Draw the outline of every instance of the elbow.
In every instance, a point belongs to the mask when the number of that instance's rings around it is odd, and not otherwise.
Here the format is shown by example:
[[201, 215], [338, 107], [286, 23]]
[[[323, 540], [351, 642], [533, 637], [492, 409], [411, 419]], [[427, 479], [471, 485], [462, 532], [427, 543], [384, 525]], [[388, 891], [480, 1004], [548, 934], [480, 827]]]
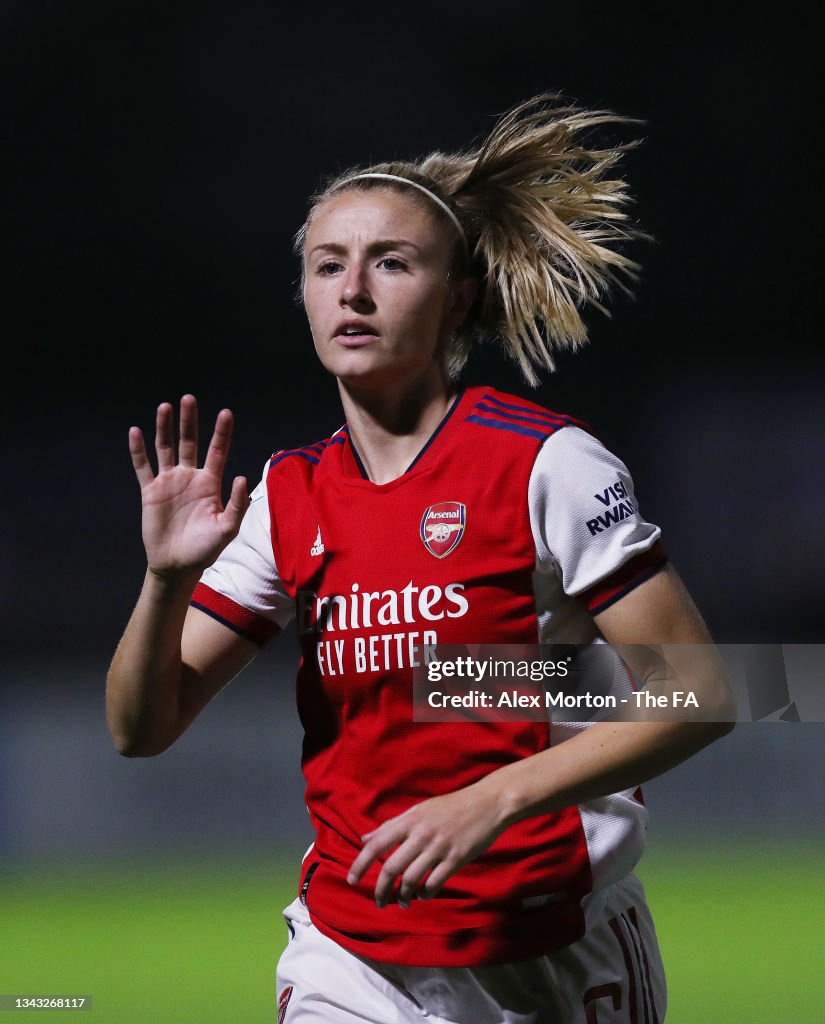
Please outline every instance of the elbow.
[[138, 743], [129, 739], [125, 739], [115, 738], [114, 743], [115, 748], [118, 754], [126, 758], [144, 758], [153, 757], [163, 752], [167, 748], [163, 747], [152, 747]]
[[686, 743], [693, 746], [697, 751], [721, 739], [731, 733], [735, 727], [736, 719], [736, 704], [731, 695], [723, 691], [715, 693], [709, 697], [707, 695], [690, 705], [679, 706], [674, 717], [673, 710], [666, 711], [674, 728], [683, 734]]
[[177, 736], [164, 727], [163, 723], [150, 721], [148, 716], [135, 715], [119, 707], [113, 702], [107, 702], [106, 713], [106, 725], [115, 750], [120, 755], [127, 758], [144, 758], [157, 756], [169, 748]]
[[721, 721], [717, 724], [720, 730], [719, 737], [720, 738], [729, 734], [734, 731], [736, 725], [735, 716], [733, 715], [727, 720]]
[[719, 673], [700, 681], [689, 690], [693, 699], [690, 705], [684, 700], [685, 721], [692, 722], [701, 727], [707, 738], [707, 743], [713, 742], [731, 733], [735, 727], [737, 719], [737, 702], [731, 685], [726, 673]]
[[165, 747], [157, 749], [140, 746], [126, 742], [120, 743], [116, 741], [115, 746], [117, 753], [126, 758], [147, 758], [156, 756], [164, 751]]
[[717, 721], [705, 723], [706, 729], [709, 737], [708, 742], [714, 742], [730, 734], [735, 729], [735, 722], [732, 720], [721, 720]]
[[738, 713], [736, 700], [729, 681], [727, 677], [719, 688], [714, 713], [714, 720], [713, 724], [716, 728], [715, 740], [721, 738], [731, 733], [735, 729]]
[[710, 744], [730, 734], [735, 728], [737, 713], [736, 705], [731, 694], [727, 693], [720, 696], [711, 708], [705, 707], [700, 719], [696, 724], [701, 724], [706, 737], [706, 743]]
[[156, 756], [164, 752], [171, 745], [171, 741], [163, 743], [159, 742], [155, 739], [151, 740], [147, 737], [129, 733], [125, 731], [109, 728], [110, 733], [116, 752], [126, 758], [147, 758]]

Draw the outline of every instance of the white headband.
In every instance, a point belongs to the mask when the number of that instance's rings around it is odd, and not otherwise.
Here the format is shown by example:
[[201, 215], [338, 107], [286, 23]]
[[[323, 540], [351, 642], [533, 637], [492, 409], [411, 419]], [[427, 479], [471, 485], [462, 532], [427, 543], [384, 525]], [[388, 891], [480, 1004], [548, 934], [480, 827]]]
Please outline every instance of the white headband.
[[427, 196], [442, 209], [454, 224], [464, 244], [465, 252], [469, 253], [469, 249], [466, 234], [456, 215], [441, 199], [425, 186], [406, 178], [386, 173], [369, 172], [355, 175], [347, 179], [337, 187], [342, 188], [351, 182], [361, 179], [384, 179], [398, 182], [416, 188]]

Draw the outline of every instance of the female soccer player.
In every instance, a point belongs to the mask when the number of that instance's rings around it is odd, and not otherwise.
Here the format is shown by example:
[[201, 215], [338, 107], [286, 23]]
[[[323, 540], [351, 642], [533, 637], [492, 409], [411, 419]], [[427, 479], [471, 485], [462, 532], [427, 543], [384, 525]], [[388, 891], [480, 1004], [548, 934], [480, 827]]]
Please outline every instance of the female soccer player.
[[[112, 662], [107, 686], [107, 721], [120, 753], [148, 757], [168, 748], [214, 696], [294, 614], [302, 642], [297, 701], [305, 732], [302, 764], [316, 840], [303, 861], [298, 898], [285, 912], [291, 938], [278, 966], [279, 1022], [347, 1022], [661, 1022], [665, 1012], [665, 982], [652, 921], [633, 868], [643, 850], [646, 815], [638, 785], [678, 763], [729, 730], [730, 694], [704, 623], [663, 550], [659, 529], [640, 517], [629, 472], [582, 424], [515, 396], [459, 383], [472, 343], [496, 336], [532, 384], [558, 348], [579, 346], [587, 335], [579, 311], [637, 269], [619, 247], [628, 236], [626, 186], [615, 170], [626, 146], [587, 149], [588, 130], [623, 119], [542, 95], [501, 118], [478, 151], [356, 169], [334, 178], [313, 200], [296, 242], [303, 264], [303, 298], [318, 357], [338, 381], [346, 424], [326, 441], [272, 455], [252, 496], [239, 476], [224, 507], [221, 486], [233, 416], [221, 411], [202, 469], [197, 466], [197, 409], [192, 395], [181, 399], [176, 459], [171, 404], [157, 408], [154, 474], [139, 429], [130, 430], [130, 451], [142, 494], [147, 570], [141, 594]], [[682, 670], [684, 687], [698, 693], [707, 721], [602, 721], [556, 733], [548, 721], [415, 722], [411, 681], [424, 646], [463, 644], [605, 643], [702, 645]], [[662, 660], [635, 654], [633, 667], [652, 688], [662, 682]]]

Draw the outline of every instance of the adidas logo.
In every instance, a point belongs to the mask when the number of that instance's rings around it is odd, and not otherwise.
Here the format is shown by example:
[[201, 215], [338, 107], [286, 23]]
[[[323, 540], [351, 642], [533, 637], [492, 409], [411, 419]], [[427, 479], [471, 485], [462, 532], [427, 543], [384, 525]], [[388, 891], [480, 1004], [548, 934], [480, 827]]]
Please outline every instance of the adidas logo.
[[313, 556], [319, 556], [323, 554], [325, 550], [321, 535], [320, 527], [319, 525], [317, 536], [309, 553]]

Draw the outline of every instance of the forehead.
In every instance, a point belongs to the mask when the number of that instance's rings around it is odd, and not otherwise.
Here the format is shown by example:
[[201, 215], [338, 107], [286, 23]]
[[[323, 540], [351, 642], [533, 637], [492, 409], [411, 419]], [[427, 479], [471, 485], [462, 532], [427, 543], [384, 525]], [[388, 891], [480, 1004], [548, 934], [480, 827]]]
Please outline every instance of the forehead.
[[326, 244], [350, 245], [367, 244], [372, 240], [401, 238], [416, 244], [421, 248], [437, 246], [447, 243], [446, 231], [432, 211], [428, 210], [426, 200], [382, 188], [366, 190], [349, 189], [319, 204], [313, 212], [307, 230], [305, 250], [308, 254], [314, 246]]

